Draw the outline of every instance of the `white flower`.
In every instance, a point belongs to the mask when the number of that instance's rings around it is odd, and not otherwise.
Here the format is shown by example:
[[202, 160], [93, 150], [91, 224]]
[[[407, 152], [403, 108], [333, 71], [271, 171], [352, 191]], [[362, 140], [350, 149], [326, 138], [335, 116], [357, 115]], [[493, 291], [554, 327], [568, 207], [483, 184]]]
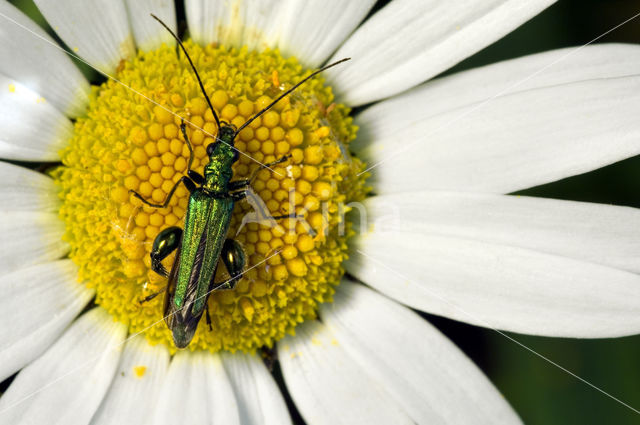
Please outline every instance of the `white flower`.
[[[351, 258], [344, 264], [350, 274], [378, 291], [345, 279], [336, 291], [335, 302], [320, 306], [320, 321], [307, 321], [278, 343], [278, 356], [289, 393], [307, 423], [519, 423], [519, 417], [473, 363], [431, 325], [400, 304], [477, 325], [536, 335], [579, 337], [616, 337], [640, 332], [640, 213], [630, 208], [503, 195], [594, 169], [640, 153], [640, 47], [628, 45], [604, 45], [550, 52], [504, 62], [420, 84], [490, 44], [553, 3], [548, 0], [395, 0], [362, 23], [374, 1], [226, 1], [186, 0], [185, 9], [191, 37], [199, 44], [217, 42], [228, 46], [277, 47], [311, 68], [348, 55], [353, 61], [326, 73], [340, 100], [353, 107], [373, 103], [355, 118], [361, 130], [353, 150], [370, 164], [375, 195], [366, 200], [369, 223], [352, 242]], [[59, 206], [52, 180], [39, 173], [1, 162], [0, 283], [0, 380], [20, 371], [0, 401], [0, 423], [154, 423], [285, 424], [291, 421], [278, 387], [258, 356], [181, 351], [171, 359], [164, 345], [151, 346], [140, 336], [125, 341], [127, 329], [99, 307], [79, 316], [95, 293], [76, 282], [77, 268], [65, 256], [69, 248], [61, 239], [65, 228], [56, 214]], [[51, 37], [4, 0], [0, 12], [0, 157], [13, 160], [56, 161], [74, 129], [70, 119], [81, 116], [89, 100], [90, 86], [65, 53], [55, 48]], [[137, 49], [150, 50], [173, 39], [147, 15], [151, 10], [175, 28], [175, 7], [168, 1], [35, 0], [41, 12], [69, 49], [103, 72], [111, 73]]]

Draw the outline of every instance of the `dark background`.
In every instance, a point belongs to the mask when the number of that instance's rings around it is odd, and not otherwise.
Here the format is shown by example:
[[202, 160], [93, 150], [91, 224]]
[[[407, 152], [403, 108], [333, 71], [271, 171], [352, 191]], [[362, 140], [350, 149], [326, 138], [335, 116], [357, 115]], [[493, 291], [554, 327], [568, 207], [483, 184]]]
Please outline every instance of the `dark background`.
[[[528, 424], [640, 424], [639, 415], [495, 332], [433, 316], [422, 314], [446, 334], [479, 365]], [[640, 0], [561, 0], [503, 39], [461, 63], [448, 73], [511, 58], [552, 49], [585, 44], [640, 12]], [[615, 339], [581, 340], [535, 337], [510, 334], [517, 340], [636, 409], [640, 409], [640, 336]], [[527, 195], [640, 207], [640, 158], [632, 158], [590, 173], [520, 192]], [[640, 43], [640, 17], [603, 37], [597, 42], [619, 42]], [[13, 0], [17, 5], [45, 28], [46, 24], [30, 0]], [[86, 67], [82, 69], [93, 82], [100, 81], [96, 74]], [[302, 423], [297, 412], [291, 411], [296, 422]], [[375, 8], [383, 7], [388, 1], [379, 1]], [[184, 12], [179, 9], [179, 18], [184, 19]]]

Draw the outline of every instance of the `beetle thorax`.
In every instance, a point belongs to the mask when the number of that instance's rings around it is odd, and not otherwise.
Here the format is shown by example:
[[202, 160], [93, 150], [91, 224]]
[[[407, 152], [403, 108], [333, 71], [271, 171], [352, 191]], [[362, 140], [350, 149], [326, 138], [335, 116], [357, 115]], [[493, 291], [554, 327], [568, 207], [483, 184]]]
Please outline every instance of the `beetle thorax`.
[[233, 175], [232, 165], [235, 161], [236, 156], [235, 151], [232, 145], [217, 142], [209, 158], [209, 162], [205, 165], [204, 172], [205, 181], [203, 185], [205, 189], [211, 192], [227, 192], [227, 186]]

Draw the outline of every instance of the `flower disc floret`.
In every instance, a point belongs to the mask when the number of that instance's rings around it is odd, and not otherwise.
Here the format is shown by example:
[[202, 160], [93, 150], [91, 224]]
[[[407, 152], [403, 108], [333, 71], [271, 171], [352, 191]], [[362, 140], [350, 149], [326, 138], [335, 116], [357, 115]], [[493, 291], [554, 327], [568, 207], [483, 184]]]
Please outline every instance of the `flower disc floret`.
[[[187, 122], [187, 134], [194, 148], [193, 169], [201, 173], [208, 160], [205, 147], [214, 141], [218, 128], [184, 55], [176, 56], [175, 48], [163, 47], [122, 63], [116, 76], [122, 84], [111, 80], [94, 89], [88, 113], [76, 121], [74, 135], [62, 153], [63, 165], [52, 171], [64, 202], [59, 213], [66, 224], [65, 238], [72, 247], [70, 256], [79, 267], [79, 279], [97, 290], [96, 301], [134, 333], [144, 330], [149, 341], [171, 345], [171, 334], [161, 321], [163, 312], [162, 295], [142, 304], [138, 301], [164, 288], [167, 280], [151, 270], [149, 254], [156, 234], [169, 226], [183, 226], [189, 192], [180, 184], [167, 208], [152, 208], [130, 195], [133, 190], [152, 203], [163, 203], [172, 187], [187, 171], [190, 153], [180, 130], [181, 118]], [[346, 241], [351, 232], [349, 222], [344, 225], [341, 206], [365, 196], [363, 162], [349, 156], [348, 145], [357, 132], [345, 106], [334, 104], [331, 89], [324, 86], [321, 78], [314, 78], [240, 132], [234, 144], [241, 153], [233, 168], [235, 179], [246, 178], [258, 171], [251, 189], [271, 215], [295, 214], [299, 217], [276, 221], [247, 219], [256, 216], [256, 206], [244, 201], [236, 203], [228, 236], [240, 242], [247, 257], [246, 272], [234, 290], [211, 293], [208, 303], [212, 321], [211, 330], [202, 322], [189, 348], [193, 349], [254, 351], [257, 347], [270, 346], [304, 320], [315, 318], [317, 304], [329, 301], [344, 271], [341, 264], [347, 257]], [[294, 58], [283, 59], [277, 51], [254, 52], [211, 45], [204, 47], [186, 41], [186, 46], [198, 69], [219, 118], [238, 127], [307, 74]], [[285, 156], [290, 159], [270, 170], [258, 167]], [[219, 266], [216, 281], [228, 279], [223, 266]], [[170, 269], [173, 259], [172, 255], [163, 262]]]

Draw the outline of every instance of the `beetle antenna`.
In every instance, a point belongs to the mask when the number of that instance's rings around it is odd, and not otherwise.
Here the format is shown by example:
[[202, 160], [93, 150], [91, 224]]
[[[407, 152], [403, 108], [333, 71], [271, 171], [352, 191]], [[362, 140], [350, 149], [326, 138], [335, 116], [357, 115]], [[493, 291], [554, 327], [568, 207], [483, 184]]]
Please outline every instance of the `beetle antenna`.
[[183, 44], [179, 38], [162, 20], [152, 13], [150, 15], [162, 25], [174, 38], [177, 42], [187, 58], [193, 71], [194, 71], [196, 77], [202, 92], [211, 110], [217, 125], [220, 129], [220, 122], [218, 117], [206, 92], [203, 84], [196, 68], [186, 49]]
[[337, 61], [315, 71], [311, 74], [300, 81], [276, 99], [263, 109], [257, 113], [242, 125], [235, 133], [234, 137], [254, 120], [259, 117], [266, 112], [282, 99], [294, 91], [300, 86], [313, 77], [318, 74], [330, 68], [346, 61], [350, 60], [350, 58], [344, 58], [338, 61]]

